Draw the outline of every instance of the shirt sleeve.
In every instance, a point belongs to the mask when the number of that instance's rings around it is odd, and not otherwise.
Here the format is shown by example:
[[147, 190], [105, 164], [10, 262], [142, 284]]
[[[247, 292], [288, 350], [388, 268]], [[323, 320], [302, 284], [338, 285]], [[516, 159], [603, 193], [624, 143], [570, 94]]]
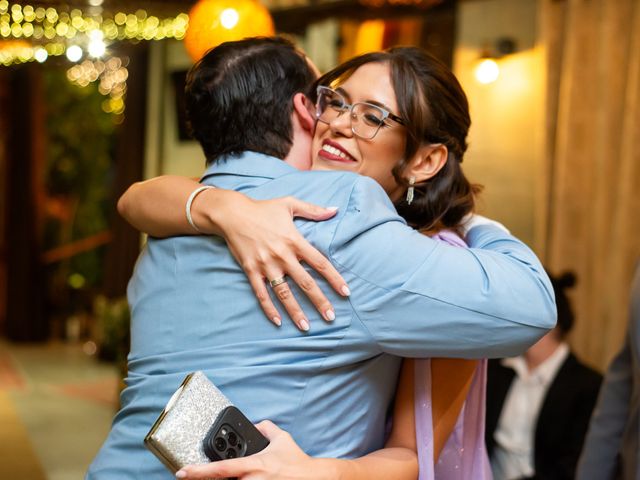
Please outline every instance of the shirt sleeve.
[[414, 231], [398, 216], [384, 191], [373, 180], [363, 177], [356, 180], [346, 209], [342, 213], [328, 252], [332, 260], [347, 277], [352, 293], [350, 299], [355, 314], [384, 352], [410, 357], [434, 357], [438, 356], [470, 358], [514, 356], [522, 352], [554, 326], [556, 319], [555, 301], [549, 280], [540, 262], [528, 247], [502, 229], [489, 225], [476, 226], [467, 235], [468, 249], [447, 245]]

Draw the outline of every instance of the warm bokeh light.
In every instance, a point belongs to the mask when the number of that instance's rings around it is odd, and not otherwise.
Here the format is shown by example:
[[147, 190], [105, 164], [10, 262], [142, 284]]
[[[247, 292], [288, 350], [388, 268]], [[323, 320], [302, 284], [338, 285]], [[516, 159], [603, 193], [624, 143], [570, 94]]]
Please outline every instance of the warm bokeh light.
[[102, 109], [104, 112], [120, 116], [124, 113], [125, 107], [125, 99], [127, 88], [128, 71], [127, 66], [130, 59], [126, 58], [112, 57], [105, 61], [99, 60], [86, 60], [68, 69], [66, 75], [69, 82], [80, 87], [85, 87], [94, 82], [98, 82], [98, 91], [107, 97], [102, 103]]
[[79, 289], [83, 287], [85, 285], [86, 281], [85, 277], [78, 273], [72, 273], [68, 278], [68, 284], [71, 288], [75, 289]]
[[45, 49], [41, 47], [35, 49], [34, 53], [34, 57], [39, 63], [43, 63], [47, 60], [49, 55], [46, 49]]
[[77, 45], [73, 45], [69, 47], [68, 47], [66, 51], [66, 55], [69, 61], [74, 62], [75, 62], [79, 61], [82, 57], [83, 53], [82, 48]]
[[8, 65], [13, 62], [14, 59], [21, 62], [25, 62], [30, 61], [33, 57], [34, 53], [29, 42], [22, 40], [0, 40], [0, 64]]
[[237, 24], [239, 19], [239, 15], [237, 11], [233, 8], [230, 8], [223, 10], [220, 17], [222, 26], [227, 29], [233, 29]]
[[475, 76], [478, 81], [483, 84], [489, 84], [494, 82], [498, 79], [500, 72], [499, 66], [495, 60], [488, 58], [484, 58], [478, 65], [475, 70]]
[[[0, 39], [28, 39], [34, 43], [28, 46], [30, 53], [21, 50], [20, 54], [9, 55], [6, 50], [0, 59], [0, 64], [5, 65], [36, 60], [35, 54], [37, 48], [45, 48], [49, 56], [62, 55], [65, 51], [67, 42], [84, 47], [92, 56], [97, 57], [104, 55], [107, 44], [114, 41], [131, 40], [161, 40], [167, 38], [183, 39], [189, 22], [187, 13], [181, 13], [173, 17], [161, 18], [148, 14], [146, 10], [140, 9], [133, 12], [118, 12], [111, 16], [106, 16], [102, 13], [96, 13], [95, 9], [89, 8], [85, 11], [70, 6], [60, 5], [56, 7], [35, 7], [31, 5], [12, 4], [5, 0], [0, 0]], [[94, 32], [99, 32], [103, 37], [98, 40], [89, 36]], [[52, 46], [62, 45], [61, 49]], [[94, 0], [93, 3], [102, 3]]]
[[85, 354], [90, 356], [96, 354], [98, 349], [97, 348], [97, 344], [93, 341], [87, 341], [82, 345], [82, 349]]
[[105, 34], [100, 30], [93, 30], [89, 35], [90, 41], [87, 48], [89, 55], [95, 58], [100, 58], [105, 54], [106, 50], [106, 45], [103, 39]]
[[385, 28], [385, 24], [384, 20], [368, 20], [363, 22], [358, 28], [353, 55], [358, 55], [383, 49], [383, 44]]
[[269, 36], [274, 35], [275, 31], [272, 18], [267, 9], [256, 0], [200, 0], [191, 10], [189, 14], [189, 25], [184, 40], [187, 51], [194, 61], [199, 60], [209, 49], [226, 41], [231, 41], [253, 36]]

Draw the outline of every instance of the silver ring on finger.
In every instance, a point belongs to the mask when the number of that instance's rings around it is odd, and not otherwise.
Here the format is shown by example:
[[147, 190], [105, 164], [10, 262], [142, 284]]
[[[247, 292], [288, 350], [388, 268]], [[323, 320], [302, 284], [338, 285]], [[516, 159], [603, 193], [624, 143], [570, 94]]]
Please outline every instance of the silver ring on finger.
[[269, 285], [273, 288], [284, 283], [286, 283], [286, 276], [284, 276], [270, 280], [269, 281]]

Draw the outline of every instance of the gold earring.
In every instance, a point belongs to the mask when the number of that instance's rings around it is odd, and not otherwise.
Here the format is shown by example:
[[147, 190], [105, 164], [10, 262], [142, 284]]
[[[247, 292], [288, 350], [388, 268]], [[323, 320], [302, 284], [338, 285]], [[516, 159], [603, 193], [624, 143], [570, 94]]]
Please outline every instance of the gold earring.
[[412, 202], [414, 198], [414, 188], [415, 180], [416, 180], [414, 176], [409, 177], [409, 185], [406, 196], [406, 201], [409, 206]]

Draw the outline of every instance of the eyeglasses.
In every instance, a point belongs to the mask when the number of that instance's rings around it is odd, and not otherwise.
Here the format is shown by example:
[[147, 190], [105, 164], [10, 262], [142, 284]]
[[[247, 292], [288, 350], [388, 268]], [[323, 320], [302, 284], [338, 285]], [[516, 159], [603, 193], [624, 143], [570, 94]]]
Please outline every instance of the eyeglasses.
[[401, 118], [381, 107], [368, 103], [361, 102], [352, 104], [348, 104], [342, 95], [329, 87], [322, 86], [318, 86], [317, 91], [316, 118], [327, 125], [342, 114], [348, 111], [351, 121], [351, 131], [357, 136], [364, 139], [373, 139], [384, 124], [388, 125], [387, 119], [392, 120], [402, 125], [406, 124]]

